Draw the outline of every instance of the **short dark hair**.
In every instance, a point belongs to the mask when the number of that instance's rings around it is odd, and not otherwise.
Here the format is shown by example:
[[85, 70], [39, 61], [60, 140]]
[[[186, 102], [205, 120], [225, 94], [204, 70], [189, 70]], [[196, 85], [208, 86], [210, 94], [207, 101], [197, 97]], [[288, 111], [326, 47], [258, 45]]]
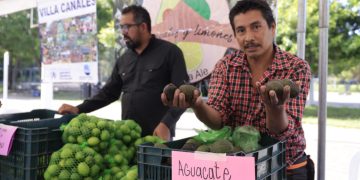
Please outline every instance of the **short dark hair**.
[[148, 12], [144, 7], [137, 5], [130, 5], [122, 10], [122, 15], [126, 14], [131, 13], [134, 15], [134, 19], [136, 23], [146, 23], [148, 31], [151, 32], [151, 20], [150, 16]]
[[230, 11], [229, 15], [229, 19], [233, 30], [235, 33], [234, 17], [239, 14], [241, 13], [245, 13], [251, 10], [257, 10], [261, 11], [262, 15], [266, 21], [268, 25], [269, 29], [273, 23], [275, 23], [274, 17], [271, 9], [268, 3], [264, 0], [239, 0]]

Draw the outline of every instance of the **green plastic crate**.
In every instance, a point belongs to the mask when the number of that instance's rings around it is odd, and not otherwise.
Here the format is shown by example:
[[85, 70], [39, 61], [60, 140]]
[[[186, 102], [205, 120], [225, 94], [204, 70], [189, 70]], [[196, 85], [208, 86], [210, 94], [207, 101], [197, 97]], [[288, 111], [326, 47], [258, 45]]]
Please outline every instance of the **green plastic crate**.
[[16, 126], [18, 127], [14, 136], [12, 148], [8, 156], [0, 156], [0, 180], [34, 180], [43, 179], [43, 174], [47, 168], [50, 157], [53, 152], [61, 148], [63, 144], [61, 137], [61, 132], [59, 128], [62, 124], [67, 123], [75, 116], [73, 115], [66, 115], [59, 118], [54, 118], [56, 113], [55, 111], [43, 109], [35, 110], [30, 112], [0, 115], [0, 123]]
[[[230, 153], [226, 154], [229, 156], [244, 156], [255, 157], [255, 164], [256, 180], [269, 180], [274, 179], [279, 180], [286, 179], [285, 145], [285, 141], [278, 141], [269, 137], [270, 136], [262, 135], [260, 143], [263, 147], [259, 150], [253, 152], [247, 153], [242, 152]], [[171, 180], [171, 156], [172, 150], [185, 151], [180, 149], [185, 143], [189, 138], [179, 140], [165, 143], [169, 148], [158, 148], [154, 147], [152, 143], [147, 143], [143, 144], [138, 147], [137, 155], [138, 161], [138, 172], [140, 180]]]

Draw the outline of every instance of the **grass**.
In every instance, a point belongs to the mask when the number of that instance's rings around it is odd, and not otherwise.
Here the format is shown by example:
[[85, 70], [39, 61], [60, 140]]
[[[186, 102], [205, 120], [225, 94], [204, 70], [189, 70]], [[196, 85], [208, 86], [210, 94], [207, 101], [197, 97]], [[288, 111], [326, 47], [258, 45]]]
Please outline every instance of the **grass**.
[[[326, 124], [332, 126], [348, 128], [355, 128], [360, 129], [360, 110], [355, 108], [349, 108], [341, 107], [343, 108], [333, 107], [328, 107], [327, 110], [327, 115]], [[305, 109], [303, 117], [303, 123], [308, 124], [318, 124], [318, 107], [316, 106], [307, 106]]]
[[[334, 85], [328, 84], [327, 87], [327, 91], [330, 92], [335, 92], [344, 93], [345, 91], [345, 85], [343, 84], [337, 84], [336, 86]], [[353, 84], [351, 85], [350, 86], [350, 92], [352, 93], [356, 92], [360, 92], [360, 84]], [[317, 91], [319, 90], [319, 86], [318, 84], [314, 84], [314, 88], [316, 92]]]

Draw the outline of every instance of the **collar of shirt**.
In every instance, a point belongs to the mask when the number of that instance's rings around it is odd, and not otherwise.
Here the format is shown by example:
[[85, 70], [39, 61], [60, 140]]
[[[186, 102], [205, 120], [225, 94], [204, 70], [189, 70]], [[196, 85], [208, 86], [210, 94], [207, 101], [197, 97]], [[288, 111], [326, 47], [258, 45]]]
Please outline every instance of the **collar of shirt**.
[[[288, 56], [287, 52], [281, 50], [278, 46], [274, 45], [275, 53], [273, 61], [269, 71], [273, 71], [281, 69], [290, 69], [290, 65]], [[235, 58], [229, 58], [230, 60], [228, 63], [233, 66], [241, 66], [248, 67], [248, 64], [246, 56], [244, 52], [240, 50], [235, 52]]]

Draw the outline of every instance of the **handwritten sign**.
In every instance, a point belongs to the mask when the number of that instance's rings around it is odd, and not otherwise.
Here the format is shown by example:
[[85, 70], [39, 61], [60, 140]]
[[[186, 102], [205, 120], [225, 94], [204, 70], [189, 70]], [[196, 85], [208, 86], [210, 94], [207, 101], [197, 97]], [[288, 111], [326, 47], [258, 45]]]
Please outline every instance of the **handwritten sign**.
[[209, 179], [214, 180], [228, 180], [232, 179], [241, 180], [255, 180], [255, 161], [254, 157], [228, 156], [225, 154], [210, 153], [202, 152], [189, 153], [189, 152], [172, 151], [172, 179], [175, 180], [191, 179], [192, 180], [205, 180]]
[[11, 149], [12, 145], [13, 137], [17, 128], [18, 127], [6, 125], [4, 124], [0, 124], [0, 155], [5, 156], [7, 156], [9, 153]]

